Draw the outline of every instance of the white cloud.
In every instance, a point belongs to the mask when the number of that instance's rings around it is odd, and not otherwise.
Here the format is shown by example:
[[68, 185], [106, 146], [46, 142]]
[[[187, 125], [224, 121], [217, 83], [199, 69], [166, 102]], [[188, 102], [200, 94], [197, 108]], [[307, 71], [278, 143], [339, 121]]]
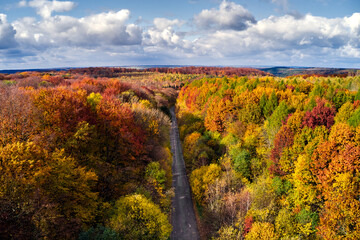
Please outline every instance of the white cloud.
[[205, 29], [226, 29], [243, 30], [256, 21], [252, 14], [246, 9], [242, 6], [235, 3], [224, 0], [220, 3], [219, 9], [209, 9], [211, 10], [206, 9], [202, 11], [194, 17], [194, 21], [196, 25], [200, 28]]
[[275, 4], [280, 6], [282, 9], [282, 10], [287, 11], [288, 9], [288, 4], [289, 6], [288, 0], [271, 0], [271, 2]]
[[19, 7], [26, 7], [27, 5], [27, 1], [25, 0], [21, 0], [18, 4]]
[[278, 17], [272, 16], [262, 20], [251, 26], [247, 29], [243, 31], [224, 30], [209, 34], [200, 38], [197, 42], [199, 48], [206, 52], [210, 52], [214, 49], [218, 49], [223, 55], [266, 51], [277, 51], [289, 49], [302, 49], [318, 47], [323, 48], [337, 49], [348, 44], [355, 46], [359, 46], [360, 41], [359, 28], [359, 23], [357, 20], [360, 16], [360, 14], [357, 13], [349, 18], [336, 18], [332, 19], [307, 15], [302, 20], [289, 15]]
[[5, 49], [9, 48], [14, 47], [16, 46], [15, 35], [16, 32], [12, 26], [12, 25], [7, 22], [7, 16], [4, 14], [0, 14], [0, 49]]
[[153, 22], [155, 27], [160, 30], [168, 29], [173, 27], [174, 26], [181, 26], [184, 22], [177, 19], [171, 20], [164, 18], [155, 18]]
[[184, 40], [182, 35], [178, 33], [174, 30], [174, 27], [179, 27], [184, 23], [177, 19], [171, 20], [164, 18], [155, 18], [153, 22], [153, 27], [150, 27], [144, 35], [144, 46], [161, 47], [159, 48], [166, 47], [174, 47], [183, 48], [186, 44], [187, 41]]
[[42, 16], [44, 18], [50, 18], [52, 14], [52, 12], [64, 12], [72, 10], [76, 5], [74, 2], [68, 1], [63, 1], [51, 0], [53, 1], [45, 0], [32, 0], [28, 2], [25, 0], [21, 0], [18, 5], [21, 7], [24, 7], [28, 6], [36, 9], [38, 15]]
[[[251, 13], [240, 5], [226, 1], [222, 1], [218, 8], [202, 11], [189, 22], [179, 19], [155, 18], [150, 26], [144, 27], [130, 22], [130, 11], [125, 9], [117, 12], [110, 11], [78, 18], [61, 15], [50, 16], [53, 12], [67, 9], [58, 7], [47, 12], [41, 20], [29, 17], [16, 20], [12, 23], [7, 22], [6, 15], [0, 14], [0, 49], [13, 48], [0, 51], [0, 58], [7, 59], [11, 62], [16, 58], [24, 60], [24, 64], [30, 62], [37, 65], [53, 63], [64, 66], [95, 65], [116, 63], [125, 65], [141, 63], [152, 64], [189, 64], [238, 65], [265, 64], [282, 65], [328, 65], [343, 61], [347, 64], [357, 65], [360, 57], [360, 13], [341, 18], [330, 18], [315, 16], [309, 14], [299, 17], [289, 14], [281, 16], [271, 16], [256, 22]], [[53, 3], [57, 1], [34, 0], [33, 2]], [[271, 1], [285, 4], [288, 1], [276, 0]], [[19, 4], [29, 6], [30, 2], [23, 1]], [[190, 25], [195, 24], [198, 28]]]
[[82, 18], [76, 18], [68, 16], [57, 16], [44, 19], [38, 22], [33, 18], [25, 18], [15, 21], [13, 25], [17, 32], [16, 38], [21, 44], [37, 48], [44, 48], [62, 46], [93, 47], [104, 45], [129, 45], [140, 44], [142, 40], [142, 30], [139, 26], [132, 24], [126, 24], [130, 16], [130, 11], [125, 9], [117, 12], [109, 12], [92, 15]]
[[360, 58], [360, 48], [356, 48], [352, 46], [349, 44], [345, 46], [342, 46], [339, 50], [340, 56], [342, 57], [359, 58]]

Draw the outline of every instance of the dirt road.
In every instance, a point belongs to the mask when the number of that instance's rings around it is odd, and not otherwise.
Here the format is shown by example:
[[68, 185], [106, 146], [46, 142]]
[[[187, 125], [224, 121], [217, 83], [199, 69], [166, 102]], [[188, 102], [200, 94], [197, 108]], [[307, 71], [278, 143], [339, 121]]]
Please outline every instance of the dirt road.
[[173, 209], [171, 222], [173, 227], [171, 238], [173, 240], [179, 239], [184, 240], [195, 240], [200, 239], [198, 231], [194, 212], [189, 183], [186, 175], [184, 159], [183, 158], [182, 150], [174, 107], [171, 110], [172, 117], [171, 136], [170, 134], [171, 145], [173, 156], [173, 163], [172, 167], [173, 177], [173, 186], [175, 189], [175, 196], [173, 200], [172, 207]]

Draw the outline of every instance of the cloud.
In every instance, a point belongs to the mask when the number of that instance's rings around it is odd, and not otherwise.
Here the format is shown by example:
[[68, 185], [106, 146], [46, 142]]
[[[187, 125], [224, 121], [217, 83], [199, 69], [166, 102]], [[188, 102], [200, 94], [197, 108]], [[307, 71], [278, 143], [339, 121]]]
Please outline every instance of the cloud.
[[142, 40], [142, 29], [138, 26], [134, 24], [127, 24], [130, 14], [129, 10], [124, 9], [117, 12], [106, 12], [88, 16], [81, 18], [76, 18], [68, 16], [55, 16], [38, 21], [33, 18], [25, 18], [18, 20], [13, 23], [14, 27], [17, 31], [16, 38], [23, 45], [36, 48], [36, 49], [62, 46], [74, 46], [87, 48], [105, 45], [133, 45], [140, 44]]
[[184, 22], [177, 19], [171, 20], [164, 18], [155, 18], [153, 22], [154, 25], [157, 29], [162, 30], [172, 28], [174, 26], [179, 26], [183, 25]]
[[4, 14], [0, 14], [0, 49], [6, 49], [11, 48], [16, 46], [17, 44], [15, 40], [15, 36], [16, 32], [13, 27], [12, 25], [7, 22], [7, 16]]
[[[32, 66], [54, 67], [59, 66], [87, 66], [120, 64], [124, 65], [139, 64], [196, 64], [225, 65], [312, 65], [333, 66], [337, 63], [342, 63], [348, 66], [357, 66], [360, 53], [360, 13], [355, 13], [350, 16], [339, 18], [329, 18], [310, 15], [298, 16], [288, 13], [281, 16], [272, 16], [256, 21], [251, 13], [240, 5], [227, 1], [222, 1], [218, 8], [205, 9], [188, 22], [180, 19], [154, 18], [150, 26], [139, 27], [146, 21], [131, 21], [130, 10], [124, 9], [116, 12], [112, 11], [95, 14], [79, 18], [69, 16], [52, 14], [59, 11], [65, 11], [70, 8], [53, 7], [40, 20], [33, 17], [27, 17], [19, 19], [11, 23], [7, 22], [6, 15], [0, 13], [0, 47], [1, 65], [20, 63], [24, 66], [31, 63]], [[53, 3], [57, 1], [22, 1], [18, 4], [28, 6], [32, 2]], [[288, 1], [276, 0], [277, 4], [284, 4]]]
[[27, 1], [25, 0], [21, 0], [18, 4], [19, 7], [26, 7], [27, 5]]
[[38, 15], [39, 15], [44, 18], [50, 18], [52, 14], [52, 12], [64, 12], [72, 10], [77, 5], [73, 2], [69, 1], [59, 1], [55, 0], [51, 1], [45, 0], [32, 0], [28, 2], [24, 0], [21, 0], [18, 5], [21, 7], [25, 7], [28, 6], [36, 9]]
[[247, 28], [250, 24], [256, 23], [256, 21], [252, 14], [246, 9], [240, 5], [233, 2], [225, 1], [225, 0], [220, 3], [219, 9], [213, 8], [209, 10], [207, 8], [194, 17], [194, 21], [197, 26], [202, 29], [218, 29], [222, 30], [224, 29], [243, 30]]
[[[275, 59], [280, 56], [284, 56], [282, 60], [286, 63], [291, 60], [297, 61], [306, 59], [312, 59], [323, 60], [330, 56], [342, 56], [357, 57], [360, 51], [360, 14], [355, 12], [352, 16], [341, 18], [329, 18], [314, 16], [309, 14], [300, 19], [290, 15], [286, 15], [279, 17], [272, 16], [262, 20], [250, 26], [245, 31], [225, 30], [219, 30], [202, 36], [193, 43], [196, 45], [197, 54], [201, 55], [225, 58], [244, 57], [248, 58], [261, 57], [262, 55], [264, 61], [271, 58]], [[284, 57], [287, 56], [287, 61]]]
[[283, 9], [281, 10], [288, 11], [288, 7], [289, 5], [288, 0], [271, 0], [271, 2], [281, 7]]
[[169, 48], [174, 49], [182, 49], [189, 48], [190, 41], [184, 40], [184, 33], [176, 32], [175, 29], [176, 27], [180, 27], [184, 22], [177, 19], [171, 20], [164, 18], [155, 18], [153, 22], [153, 26], [148, 29], [144, 35], [144, 40], [143, 44], [146, 48], [146, 50], [153, 51], [157, 49]]

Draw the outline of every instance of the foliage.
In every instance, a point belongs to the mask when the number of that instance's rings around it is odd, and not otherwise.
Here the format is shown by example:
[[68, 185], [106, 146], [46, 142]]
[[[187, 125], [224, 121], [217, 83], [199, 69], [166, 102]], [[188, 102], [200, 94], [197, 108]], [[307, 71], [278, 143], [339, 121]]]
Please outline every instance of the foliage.
[[[19, 74], [1, 75], [6, 82], [0, 83], [0, 239], [78, 239], [80, 233], [82, 238], [109, 239], [122, 239], [111, 227], [103, 227], [109, 222], [112, 205], [115, 201], [123, 196], [134, 193], [138, 189], [143, 189], [153, 201], [154, 208], [162, 208], [169, 215], [172, 193], [171, 155], [169, 140], [170, 119], [164, 113], [175, 101], [177, 94], [176, 88], [193, 76], [170, 75], [155, 73], [144, 73], [140, 74], [121, 70], [122, 69], [99, 69], [73, 70], [47, 73], [33, 72]], [[171, 230], [167, 229], [167, 237]], [[87, 76], [80, 74], [88, 72]], [[164, 79], [156, 79], [160, 76]]]
[[324, 104], [326, 104], [324, 100], [318, 100], [316, 106], [310, 111], [306, 112], [303, 122], [303, 124], [309, 127], [314, 129], [317, 126], [325, 125], [329, 130], [334, 123], [335, 109], [331, 107], [328, 107]]
[[352, 113], [350, 117], [347, 121], [348, 124], [354, 127], [357, 127], [360, 123], [360, 109], [355, 110], [353, 113]]
[[266, 223], [259, 222], [255, 222], [252, 227], [250, 231], [246, 236], [245, 239], [248, 240], [274, 240], [278, 238], [277, 234], [275, 232], [274, 227], [272, 224], [265, 222]]
[[277, 107], [273, 113], [269, 118], [266, 123], [265, 126], [268, 136], [270, 142], [272, 142], [275, 137], [276, 134], [279, 130], [282, 124], [282, 122], [289, 114], [289, 110], [287, 105], [285, 101], [282, 101], [278, 107]]
[[[2, 201], [15, 204], [20, 215], [24, 216], [20, 221], [29, 221], [29, 223], [20, 223], [34, 227], [25, 235], [42, 236], [48, 238], [73, 238], [78, 232], [81, 227], [80, 223], [90, 223], [94, 218], [94, 214], [97, 207], [97, 194], [91, 191], [91, 187], [97, 179], [95, 173], [77, 165], [74, 159], [65, 156], [63, 151], [58, 151], [50, 153], [31, 142], [23, 143], [18, 143], [9, 144], [0, 150], [0, 161], [2, 164], [0, 168], [1, 175], [0, 182], [1, 180], [0, 194]], [[15, 219], [19, 217], [10, 213], [8, 209], [2, 209], [1, 213]], [[22, 229], [10, 229], [10, 231], [16, 231], [7, 233], [14, 236], [21, 233]], [[11, 218], [6, 221], [3, 214], [3, 218], [2, 226], [11, 223]]]
[[84, 232], [80, 233], [79, 238], [78, 240], [119, 240], [121, 239], [118, 233], [110, 228], [109, 228], [102, 226], [96, 226], [98, 227], [93, 227], [88, 230]]
[[[283, 78], [268, 76], [261, 72], [248, 69], [200, 67], [140, 70], [117, 68], [94, 68], [42, 73], [0, 74], [0, 239], [49, 239], [108, 238], [119, 239], [168, 238], [171, 229], [167, 219], [173, 194], [169, 137], [170, 122], [168, 108], [176, 102], [180, 136], [194, 198], [198, 204], [200, 222], [207, 238], [232, 239], [359, 239], [360, 206], [358, 201], [360, 164], [359, 95], [360, 77], [332, 77], [302, 75]], [[258, 76], [232, 76], [232, 74], [259, 73]], [[130, 217], [141, 216], [145, 221]]]
[[250, 179], [251, 175], [250, 164], [251, 156], [249, 152], [245, 149], [233, 148], [234, 149], [230, 150], [230, 156], [232, 157], [235, 171], [236, 171], [243, 175], [242, 176], [247, 178]]
[[343, 122], [347, 122], [349, 118], [350, 118], [352, 114], [354, 109], [354, 105], [350, 102], [346, 102], [346, 103], [342, 105], [342, 106], [338, 111], [334, 118], [335, 122], [336, 123]]
[[203, 166], [199, 169], [195, 169], [191, 174], [190, 179], [190, 183], [194, 196], [195, 200], [200, 203], [205, 203], [205, 195], [207, 194], [209, 187], [209, 185], [215, 181], [216, 179], [220, 177], [222, 172], [220, 166], [216, 164], [211, 164], [208, 166]]
[[[179, 117], [193, 114], [197, 116], [197, 122], [204, 121], [207, 128], [220, 144], [220, 148], [216, 148], [216, 156], [207, 163], [221, 162], [222, 175], [209, 184], [202, 180], [206, 166], [201, 168], [192, 161], [187, 161], [188, 168], [193, 169], [191, 181], [195, 198], [202, 204], [201, 222], [209, 232], [207, 236], [216, 236], [220, 238], [249, 238], [260, 239], [269, 233], [266, 239], [341, 239], [358, 239], [358, 201], [355, 193], [358, 189], [358, 148], [360, 143], [358, 125], [359, 92], [352, 92], [354, 88], [358, 88], [360, 79], [356, 77], [343, 78], [311, 76], [291, 76], [286, 78], [258, 77], [249, 77], [243, 78], [205, 78], [193, 81], [181, 90], [178, 99]], [[188, 160], [195, 157], [204, 146], [200, 144], [208, 134], [199, 127], [185, 121], [180, 123], [184, 140], [184, 154]], [[229, 200], [233, 195], [242, 200], [244, 208]], [[239, 208], [236, 221], [231, 213]], [[248, 198], [242, 197], [245, 192], [250, 194]], [[215, 150], [214, 145], [207, 145]], [[198, 130], [186, 131], [193, 128]]]
[[266, 104], [263, 109], [263, 112], [265, 117], [269, 117], [271, 115], [278, 105], [278, 100], [275, 92], [272, 92], [269, 99], [266, 103]]
[[149, 179], [153, 179], [154, 180], [158, 183], [164, 187], [164, 184], [166, 180], [165, 177], [165, 170], [161, 169], [159, 162], [152, 162], [148, 164], [145, 170], [146, 177]]
[[165, 214], [161, 212], [160, 208], [143, 196], [134, 194], [136, 195], [130, 195], [120, 198], [115, 204], [114, 213], [110, 220], [110, 226], [120, 234], [123, 239], [168, 239], [172, 230], [172, 228]]

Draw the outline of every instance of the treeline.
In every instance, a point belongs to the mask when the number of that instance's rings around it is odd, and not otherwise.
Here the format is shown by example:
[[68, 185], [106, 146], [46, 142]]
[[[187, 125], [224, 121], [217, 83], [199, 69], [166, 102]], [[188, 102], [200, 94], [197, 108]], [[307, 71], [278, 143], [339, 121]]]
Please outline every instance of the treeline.
[[206, 78], [196, 80], [182, 88], [177, 103], [180, 135], [183, 142], [184, 154], [193, 194], [201, 222], [201, 235], [207, 239], [360, 239], [360, 204], [359, 200], [360, 184], [360, 93], [360, 77], [335, 78], [315, 77], [303, 78], [298, 76], [286, 78], [260, 77]]
[[250, 75], [263, 76], [270, 75], [270, 74], [260, 70], [251, 68], [247, 68], [225, 67], [200, 67], [191, 66], [187, 67], [165, 68], [150, 68], [145, 71], [168, 73], [192, 74], [202, 75], [219, 76], [246, 76]]
[[80, 68], [70, 69], [69, 72], [73, 74], [85, 74], [94, 77], [117, 77], [121, 76], [125, 74], [129, 75], [143, 74], [151, 72], [162, 73], [183, 74], [200, 75], [223, 76], [234, 76], [232, 75], [240, 76], [253, 75], [262, 76], [271, 75], [263, 71], [251, 68], [222, 67], [200, 67], [190, 66], [188, 67], [176, 67], [172, 68], [168, 67], [161, 67], [140, 69], [130, 68], [112, 68], [102, 67], [84, 68]]
[[74, 75], [67, 72], [51, 73], [24, 73], [4, 75], [0, 84], [0, 239], [168, 239], [172, 228], [169, 222], [171, 199], [173, 195], [171, 169], [172, 160], [169, 141], [169, 119], [167, 108], [175, 101], [177, 94], [173, 88], [154, 87], [159, 83], [152, 84], [149, 78], [143, 83], [135, 80], [126, 82], [115, 78], [92, 78], [78, 74]]

